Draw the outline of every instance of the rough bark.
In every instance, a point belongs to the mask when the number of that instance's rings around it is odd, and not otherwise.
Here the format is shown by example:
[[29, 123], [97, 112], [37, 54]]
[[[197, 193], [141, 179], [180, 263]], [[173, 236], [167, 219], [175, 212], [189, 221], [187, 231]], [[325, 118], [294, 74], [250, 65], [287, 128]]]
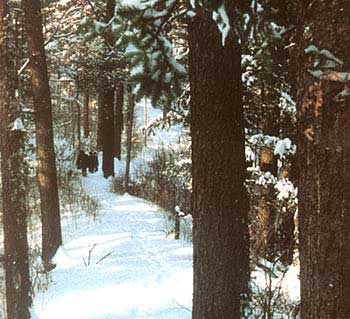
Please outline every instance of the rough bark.
[[[193, 233], [194, 259], [193, 263], [194, 273], [193, 319], [205, 319], [240, 318], [242, 295], [246, 291], [249, 274], [249, 248], [247, 222], [247, 198], [244, 186], [245, 172], [244, 139], [241, 75], [241, 52], [235, 34], [231, 32], [223, 48], [221, 35], [210, 14], [197, 8], [196, 16], [189, 26], [191, 105], [192, 157], [193, 165], [193, 204], [194, 226]], [[232, 19], [232, 5], [227, 8]]]
[[129, 192], [129, 185], [130, 165], [131, 159], [132, 139], [133, 129], [134, 115], [135, 99], [132, 93], [130, 91], [129, 93], [128, 109], [127, 116], [127, 129], [126, 136], [127, 134], [126, 149], [126, 160], [125, 181], [125, 192]]
[[[115, 143], [115, 135], [114, 114], [115, 90], [115, 86], [111, 83], [107, 83], [101, 92], [102, 106], [102, 141], [103, 161], [102, 170], [103, 168], [104, 177], [107, 178], [114, 175], [114, 165]], [[106, 6], [105, 17], [105, 21], [107, 24], [114, 15], [115, 1], [114, 0], [107, 0]], [[107, 32], [105, 36], [105, 41], [107, 46], [110, 46], [112, 42], [113, 36], [110, 32]]]
[[18, 115], [18, 112], [14, 103], [14, 70], [10, 62], [8, 46], [8, 23], [9, 17], [8, 12], [7, 1], [0, 1], [0, 101], [1, 163], [2, 189], [2, 203], [4, 238], [4, 256], [6, 296], [7, 319], [30, 319], [29, 308], [31, 304], [29, 268], [28, 259], [27, 224], [27, 215], [24, 164], [24, 132], [20, 130], [12, 130], [14, 122]]
[[[144, 101], [144, 127], [147, 128], [148, 124], [148, 109], [147, 98], [145, 98]], [[144, 146], [147, 146], [147, 131], [145, 128], [144, 135]]]
[[77, 140], [78, 150], [80, 150], [81, 146], [81, 107], [79, 97], [79, 91], [77, 91], [76, 94], [75, 98], [76, 112], [76, 124], [77, 136]]
[[103, 162], [102, 168], [104, 175], [104, 177], [107, 178], [114, 175], [114, 139], [115, 141], [114, 130], [114, 87], [110, 88], [106, 88], [102, 94], [102, 118], [103, 122], [102, 131], [102, 140]]
[[98, 92], [97, 97], [97, 106], [98, 110], [97, 119], [97, 143], [96, 148], [98, 151], [102, 151], [103, 132], [103, 103], [102, 98], [103, 96], [101, 92]]
[[90, 131], [89, 120], [90, 114], [89, 105], [90, 97], [89, 93], [85, 93], [84, 100], [84, 137], [87, 138], [89, 137]]
[[[304, 28], [300, 27], [299, 31], [300, 41], [299, 64], [301, 68], [299, 78], [298, 110], [299, 114], [299, 141], [298, 145], [300, 174], [299, 183], [299, 206], [301, 281], [301, 317], [305, 319], [348, 318], [350, 313], [350, 230], [350, 130], [350, 101], [348, 96], [339, 101], [335, 96], [344, 89], [344, 84], [326, 79], [312, 77], [307, 70], [313, 66], [312, 57], [306, 58], [303, 50], [308, 44], [302, 36]], [[326, 49], [345, 63], [337, 67], [336, 71], [349, 71], [348, 46], [350, 39], [350, 8], [347, 1], [317, 1], [317, 5], [312, 6], [312, 14], [309, 21], [300, 21], [299, 25], [308, 24], [313, 35], [313, 43], [320, 49]], [[299, 16], [304, 17], [310, 12], [306, 1], [300, 1]]]
[[115, 157], [119, 159], [120, 161], [121, 157], [121, 142], [123, 127], [123, 115], [124, 93], [124, 86], [122, 82], [117, 83], [116, 94], [116, 100], [115, 121]]
[[28, 50], [30, 61], [31, 78], [33, 97], [33, 106], [35, 113], [36, 139], [37, 175], [40, 190], [41, 208], [42, 234], [42, 257], [45, 264], [48, 264], [62, 242], [61, 233], [59, 202], [57, 183], [57, 177], [53, 139], [52, 112], [52, 107], [48, 76], [47, 66], [42, 27], [42, 20], [40, 2], [39, 0], [24, 0], [23, 4], [27, 34]]

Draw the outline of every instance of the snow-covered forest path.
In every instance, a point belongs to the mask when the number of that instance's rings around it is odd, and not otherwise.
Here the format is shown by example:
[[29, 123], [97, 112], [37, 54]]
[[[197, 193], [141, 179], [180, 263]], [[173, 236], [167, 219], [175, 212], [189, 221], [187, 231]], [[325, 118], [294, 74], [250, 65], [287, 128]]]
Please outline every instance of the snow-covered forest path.
[[136, 319], [140, 318], [151, 319], [184, 319], [191, 318], [192, 288], [192, 246], [166, 237], [165, 228], [165, 219], [158, 207], [140, 199], [127, 195], [117, 195], [110, 192], [108, 181], [104, 180], [100, 172], [84, 179], [84, 186], [89, 194], [101, 204], [95, 222], [83, 215], [75, 221], [63, 223], [64, 248], [60, 249], [54, 259], [58, 266], [52, 272], [52, 280], [47, 291], [36, 296], [34, 300], [34, 309], [36, 316], [40, 319]]

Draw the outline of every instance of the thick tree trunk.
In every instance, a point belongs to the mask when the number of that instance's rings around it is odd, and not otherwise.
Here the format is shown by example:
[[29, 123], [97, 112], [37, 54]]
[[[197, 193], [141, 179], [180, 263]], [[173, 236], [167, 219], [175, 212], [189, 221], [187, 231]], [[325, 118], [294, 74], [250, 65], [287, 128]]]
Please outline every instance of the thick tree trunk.
[[103, 116], [102, 139], [103, 161], [102, 169], [105, 177], [106, 178], [114, 175], [114, 142], [115, 138], [114, 133], [114, 91], [115, 91], [114, 87], [104, 89], [102, 96], [102, 108]]
[[[339, 100], [335, 97], [344, 89], [344, 84], [337, 82], [337, 76], [334, 76], [332, 81], [311, 76], [307, 70], [313, 67], [313, 62], [305, 58], [304, 48], [308, 45], [302, 36], [304, 30], [302, 27], [299, 31], [300, 37], [300, 61], [305, 63], [299, 63], [302, 67], [299, 79], [298, 109], [300, 117], [298, 150], [300, 171], [299, 188], [300, 259], [301, 265], [301, 318], [306, 319], [324, 319], [329, 318], [344, 319], [349, 318], [350, 310], [350, 208], [350, 103], [349, 96]], [[317, 6], [313, 6], [313, 11], [310, 31], [313, 35], [313, 42], [320, 50], [326, 49], [345, 63], [337, 67], [337, 71], [349, 71], [350, 65], [348, 54], [350, 39], [350, 8], [347, 1], [336, 0], [334, 1], [318, 1]], [[300, 1], [299, 16], [304, 17], [308, 7], [306, 1]]]
[[77, 91], [76, 94], [75, 100], [75, 104], [77, 109], [76, 116], [76, 122], [77, 138], [78, 150], [82, 149], [81, 148], [81, 106], [79, 98], [79, 91]]
[[163, 121], [166, 122], [168, 113], [169, 111], [169, 107], [167, 103], [168, 103], [170, 102], [166, 101], [163, 106], [163, 113], [162, 111], [163, 115]]
[[[103, 161], [102, 169], [104, 174], [104, 177], [107, 178], [114, 175], [114, 165], [115, 143], [115, 135], [114, 114], [115, 90], [115, 86], [111, 83], [107, 83], [105, 87], [101, 90], [102, 108], [102, 139]], [[107, 0], [106, 6], [105, 17], [105, 21], [107, 24], [114, 15], [115, 3], [114, 0]], [[113, 37], [111, 33], [107, 32], [105, 36], [105, 41], [107, 46], [111, 45]]]
[[[147, 99], [145, 96], [144, 103], [144, 127], [147, 128], [148, 124], [148, 108]], [[147, 146], [147, 131], [145, 128], [144, 135], [144, 146]]]
[[98, 92], [97, 97], [97, 106], [98, 110], [97, 115], [97, 143], [96, 148], [98, 151], [102, 151], [103, 145], [102, 147], [103, 135], [103, 94], [100, 92]]
[[[193, 159], [193, 203], [194, 225], [193, 233], [194, 259], [193, 263], [194, 273], [193, 319], [216, 319], [229, 318], [240, 319], [242, 295], [247, 291], [249, 272], [249, 246], [247, 222], [247, 198], [244, 186], [245, 174], [244, 135], [242, 103], [241, 70], [241, 51], [233, 31], [229, 36], [223, 49], [222, 37], [210, 14], [198, 8], [196, 14], [189, 27], [190, 61], [192, 153]], [[233, 11], [232, 5], [229, 10]]]
[[126, 160], [125, 181], [125, 192], [129, 192], [129, 187], [130, 167], [131, 159], [132, 139], [133, 129], [134, 115], [135, 99], [132, 93], [130, 91], [129, 94], [127, 118], [127, 130], [126, 135], [127, 133], [126, 150]]
[[89, 107], [90, 97], [89, 93], [85, 93], [84, 100], [84, 137], [87, 138], [88, 138], [90, 133], [89, 118], [90, 117], [89, 114], [90, 112]]
[[7, 1], [0, 1], [0, 101], [1, 163], [2, 191], [2, 207], [3, 215], [5, 270], [6, 298], [7, 319], [30, 319], [29, 307], [31, 306], [29, 269], [28, 258], [27, 225], [27, 216], [26, 197], [24, 163], [24, 145], [23, 130], [13, 130], [14, 122], [19, 114], [14, 104], [14, 70], [9, 59], [8, 43], [9, 19]]
[[52, 108], [47, 67], [42, 28], [40, 0], [24, 0], [23, 3], [25, 13], [28, 47], [30, 62], [31, 78], [34, 101], [33, 105], [35, 112], [37, 162], [38, 162], [37, 174], [40, 192], [41, 204], [42, 238], [42, 257], [45, 264], [48, 264], [62, 242], [61, 233], [60, 216], [55, 157], [53, 139], [52, 114]]
[[[5, 133], [3, 137], [1, 168], [2, 179], [3, 213], [4, 243], [5, 268], [6, 290], [7, 319], [30, 318], [29, 309], [31, 302], [30, 292], [31, 286], [29, 274], [28, 241], [27, 243], [27, 211], [25, 195], [27, 191], [25, 188], [25, 178], [23, 170], [24, 156], [24, 143], [23, 132], [17, 131], [5, 132], [3, 127], [1, 132]], [[0, 90], [2, 86], [0, 83]]]
[[124, 86], [122, 82], [117, 83], [116, 94], [116, 101], [115, 122], [115, 157], [119, 159], [120, 161], [121, 157], [121, 143], [123, 127], [123, 115], [124, 93]]

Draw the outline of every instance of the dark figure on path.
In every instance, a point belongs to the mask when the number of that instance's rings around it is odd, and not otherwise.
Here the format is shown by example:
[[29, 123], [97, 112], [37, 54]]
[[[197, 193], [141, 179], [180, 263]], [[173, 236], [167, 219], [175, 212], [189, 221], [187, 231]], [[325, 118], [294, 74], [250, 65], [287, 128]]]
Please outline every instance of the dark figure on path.
[[94, 152], [90, 151], [88, 157], [88, 167], [89, 173], [94, 173], [93, 153]]
[[77, 169], [81, 169], [82, 159], [84, 152], [81, 150], [80, 150], [77, 157], [76, 164]]
[[93, 158], [92, 156], [93, 162], [93, 171], [96, 172], [98, 171], [98, 166], [99, 164], [98, 159], [97, 152], [93, 152]]
[[84, 151], [80, 150], [80, 151], [77, 158], [77, 164], [76, 162], [77, 168], [82, 170], [82, 176], [87, 176], [87, 170], [89, 161], [89, 157]]

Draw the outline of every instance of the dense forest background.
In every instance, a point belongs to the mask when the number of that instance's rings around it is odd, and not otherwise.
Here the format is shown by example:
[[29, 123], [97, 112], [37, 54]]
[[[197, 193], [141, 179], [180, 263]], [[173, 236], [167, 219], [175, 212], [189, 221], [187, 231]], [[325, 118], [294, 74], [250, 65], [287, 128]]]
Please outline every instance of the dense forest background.
[[[348, 0], [253, 0], [249, 1], [203, 0], [68, 0], [54, 1], [26, 0], [20, 1], [0, 0], [0, 38], [1, 224], [0, 276], [2, 289], [0, 316], [9, 319], [31, 318], [30, 309], [37, 292], [45, 290], [50, 283], [50, 273], [56, 266], [52, 259], [62, 244], [62, 223], [82, 211], [95, 218], [99, 203], [83, 190], [81, 171], [75, 167], [79, 150], [98, 152], [104, 178], [108, 179], [113, 192], [130, 194], [158, 204], [169, 213], [175, 238], [193, 242], [193, 319], [258, 318], [346, 319], [350, 312], [350, 211], [350, 169], [349, 48], [350, 8]], [[287, 272], [300, 267], [300, 298], [293, 299], [283, 293], [283, 281]], [[254, 276], [257, 272], [263, 274], [265, 282], [257, 286]], [[193, 223], [184, 232], [178, 229], [193, 219]], [[168, 130], [176, 130], [175, 139], [170, 142]]]

